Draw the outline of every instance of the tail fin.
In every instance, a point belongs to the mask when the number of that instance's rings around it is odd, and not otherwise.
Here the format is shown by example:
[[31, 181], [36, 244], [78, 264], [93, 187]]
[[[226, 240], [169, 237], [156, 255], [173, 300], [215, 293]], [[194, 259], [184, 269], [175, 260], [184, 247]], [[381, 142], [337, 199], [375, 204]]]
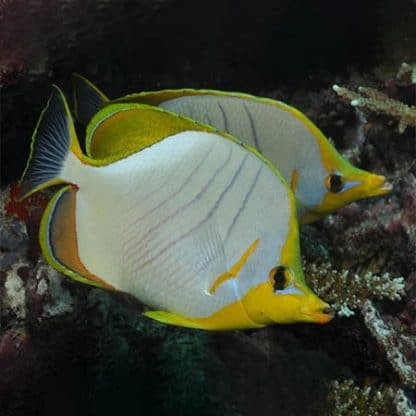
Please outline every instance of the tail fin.
[[104, 104], [110, 101], [108, 97], [88, 80], [80, 75], [75, 73], [72, 77], [73, 87], [74, 113], [77, 120], [86, 125], [99, 110], [103, 108]]
[[62, 172], [65, 160], [69, 153], [73, 153], [77, 158], [81, 158], [82, 154], [76, 134], [67, 102], [62, 92], [57, 86], [53, 85], [53, 90], [46, 107], [42, 112], [32, 137], [30, 155], [24, 172], [20, 181], [21, 189], [17, 200], [21, 200], [38, 191], [44, 188], [60, 183], [69, 182], [63, 177]]

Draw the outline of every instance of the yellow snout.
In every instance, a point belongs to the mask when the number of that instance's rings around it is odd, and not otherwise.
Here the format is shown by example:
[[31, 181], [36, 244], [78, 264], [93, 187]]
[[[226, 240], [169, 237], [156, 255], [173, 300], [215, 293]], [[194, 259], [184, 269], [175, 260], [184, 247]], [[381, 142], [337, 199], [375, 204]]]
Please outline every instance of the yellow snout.
[[306, 288], [301, 289], [301, 293], [286, 293], [278, 294], [274, 293], [270, 284], [261, 284], [246, 295], [243, 299], [243, 303], [245, 311], [252, 321], [260, 325], [281, 324], [287, 324], [299, 322], [306, 322], [323, 324], [329, 322], [333, 317], [330, 306], [317, 297], [313, 292]]
[[363, 171], [357, 169], [358, 173], [344, 177], [344, 189], [337, 193], [327, 191], [321, 203], [312, 210], [299, 219], [300, 224], [305, 224], [316, 220], [352, 202], [360, 200], [368, 197], [381, 196], [389, 193], [392, 189], [392, 185], [388, 182], [386, 180], [385, 176], [373, 174]]
[[307, 296], [307, 300], [300, 309], [300, 314], [305, 317], [304, 321], [317, 323], [324, 324], [332, 320], [333, 316], [332, 311], [329, 305], [321, 300], [316, 296], [312, 294]]
[[378, 196], [388, 194], [392, 189], [392, 184], [386, 181], [385, 176], [381, 175], [369, 174], [365, 179], [362, 186], [363, 192], [367, 197], [374, 196]]

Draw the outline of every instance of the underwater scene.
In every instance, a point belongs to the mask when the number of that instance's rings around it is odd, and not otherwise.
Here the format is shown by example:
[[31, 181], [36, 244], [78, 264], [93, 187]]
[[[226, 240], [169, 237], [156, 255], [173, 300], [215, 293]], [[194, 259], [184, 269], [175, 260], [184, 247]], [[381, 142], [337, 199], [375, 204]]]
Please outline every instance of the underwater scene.
[[260, 1], [122, 0], [0, 0], [0, 109], [1, 113], [0, 242], [0, 416], [192, 415], [215, 416], [416, 416], [416, 0], [352, 0], [348, 2], [293, 0]]

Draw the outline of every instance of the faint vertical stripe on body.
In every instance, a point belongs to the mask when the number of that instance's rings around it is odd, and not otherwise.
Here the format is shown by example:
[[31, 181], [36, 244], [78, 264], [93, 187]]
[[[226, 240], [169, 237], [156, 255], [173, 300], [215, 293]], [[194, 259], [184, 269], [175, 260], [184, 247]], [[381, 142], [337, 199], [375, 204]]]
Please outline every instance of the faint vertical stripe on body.
[[252, 132], [253, 140], [254, 138], [255, 147], [261, 154], [262, 152], [259, 141], [255, 124], [255, 122], [250, 111], [247, 107], [246, 103], [243, 103], [243, 107], [244, 107], [246, 113], [249, 120], [250, 126]]
[[[200, 222], [195, 226], [172, 242], [167, 245], [155, 255], [146, 261], [136, 268], [136, 272], [145, 267], [149, 263], [153, 261], [160, 256], [164, 254], [173, 246], [180, 241], [188, 236], [206, 222], [210, 218], [211, 218], [221, 202], [224, 196], [228, 191], [234, 184], [248, 158], [248, 154], [246, 154], [228, 185], [221, 193], [219, 197], [216, 201], [213, 206], [209, 211], [207, 216]], [[139, 261], [144, 257], [142, 256], [138, 258]], [[150, 251], [148, 250], [145, 254], [146, 254]], [[195, 199], [191, 201], [192, 203]]]
[[[133, 223], [129, 223], [125, 230], [127, 236], [128, 235], [134, 234], [134, 231], [140, 221], [144, 220], [148, 215], [152, 214], [155, 210], [160, 208], [166, 204], [170, 200], [180, 193], [188, 184], [192, 178], [196, 175], [199, 170], [206, 161], [209, 155], [212, 151], [215, 145], [212, 145], [204, 155], [201, 160], [197, 165], [186, 178], [184, 182], [173, 192], [166, 198], [161, 201], [160, 203], [148, 210], [142, 215], [135, 219]], [[137, 210], [140, 201], [128, 210], [128, 216]], [[124, 241], [125, 247], [123, 247], [127, 249], [127, 244], [130, 240], [128, 239]], [[171, 180], [171, 177], [167, 178]], [[135, 239], [132, 236], [131, 239]]]
[[[178, 208], [171, 214], [167, 216], [149, 229], [141, 237], [141, 242], [137, 245], [132, 245], [126, 252], [126, 258], [133, 252], [140, 253], [140, 247], [148, 245], [151, 235], [155, 233], [160, 227], [165, 224], [170, 220], [174, 219], [179, 213], [193, 204], [205, 193], [210, 186], [221, 171], [223, 170], [230, 160], [232, 155], [232, 148], [231, 146], [228, 155], [224, 162], [218, 167], [214, 174], [210, 178], [206, 184], [200, 192], [184, 205]], [[137, 263], [150, 252], [151, 253], [154, 248], [147, 248], [147, 249], [140, 257], [136, 258]], [[155, 246], [159, 246], [159, 242], [156, 242]], [[135, 230], [132, 226], [132, 232]]]
[[245, 196], [245, 197], [241, 206], [238, 210], [236, 215], [235, 215], [231, 224], [227, 231], [224, 241], [224, 244], [226, 244], [231, 234], [232, 230], [241, 214], [245, 208], [248, 201], [258, 181], [261, 172], [263, 168], [263, 166], [261, 166], [258, 170], [254, 180]]
[[217, 102], [217, 103], [220, 110], [223, 118], [223, 122], [224, 126], [222, 130], [224, 130], [226, 132], [230, 131], [229, 130], [228, 121], [226, 113], [220, 101]]

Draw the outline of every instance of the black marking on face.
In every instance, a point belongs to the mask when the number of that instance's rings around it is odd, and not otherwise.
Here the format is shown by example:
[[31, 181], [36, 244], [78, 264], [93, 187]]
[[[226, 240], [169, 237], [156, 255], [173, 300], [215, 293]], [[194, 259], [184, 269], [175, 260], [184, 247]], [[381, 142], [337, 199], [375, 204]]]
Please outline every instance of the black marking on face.
[[286, 268], [282, 266], [278, 266], [271, 271], [271, 278], [273, 286], [273, 290], [276, 291], [274, 292], [284, 290], [287, 286], [289, 282], [289, 278], [288, 274], [289, 274]]
[[328, 176], [327, 186], [329, 191], [333, 193], [337, 193], [341, 191], [343, 189], [344, 185], [344, 181], [342, 176], [338, 174], [332, 174]]

